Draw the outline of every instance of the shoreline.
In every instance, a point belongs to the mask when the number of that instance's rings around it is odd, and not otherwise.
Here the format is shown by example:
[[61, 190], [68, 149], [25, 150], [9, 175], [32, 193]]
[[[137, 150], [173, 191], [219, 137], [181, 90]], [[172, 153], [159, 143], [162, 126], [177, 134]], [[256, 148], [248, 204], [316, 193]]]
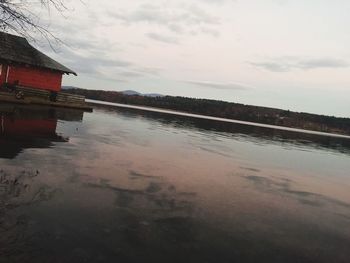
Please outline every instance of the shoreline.
[[244, 121], [237, 120], [210, 116], [198, 114], [189, 113], [180, 111], [170, 110], [158, 108], [143, 106], [139, 106], [127, 104], [115, 103], [103, 101], [96, 100], [86, 99], [86, 103], [94, 105], [103, 105], [140, 110], [162, 113], [181, 116], [217, 121], [238, 124], [246, 125], [264, 128], [274, 129], [294, 132], [324, 136], [340, 138], [346, 139], [350, 139], [350, 135], [346, 135], [333, 133], [322, 132], [316, 131], [290, 127], [274, 125]]

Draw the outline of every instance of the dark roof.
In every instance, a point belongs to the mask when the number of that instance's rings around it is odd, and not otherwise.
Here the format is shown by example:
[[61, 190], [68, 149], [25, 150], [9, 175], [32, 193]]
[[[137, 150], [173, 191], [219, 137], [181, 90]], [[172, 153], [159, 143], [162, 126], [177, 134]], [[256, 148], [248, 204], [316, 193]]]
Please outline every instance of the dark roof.
[[29, 65], [37, 67], [50, 69], [64, 73], [77, 75], [75, 72], [66, 67], [52, 59], [35, 48], [31, 46], [25, 38], [19, 36], [8, 34], [9, 33], [0, 32], [0, 61], [5, 61], [9, 62]]

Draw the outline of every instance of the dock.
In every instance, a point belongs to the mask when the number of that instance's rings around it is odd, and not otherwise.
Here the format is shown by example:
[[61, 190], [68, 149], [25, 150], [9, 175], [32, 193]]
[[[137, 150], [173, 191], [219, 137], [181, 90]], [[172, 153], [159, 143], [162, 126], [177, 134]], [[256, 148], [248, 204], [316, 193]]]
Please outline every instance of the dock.
[[31, 88], [20, 86], [16, 86], [13, 92], [0, 91], [0, 102], [3, 102], [26, 105], [43, 105], [53, 107], [80, 109], [86, 111], [92, 112], [93, 108], [85, 102], [85, 97], [79, 95], [71, 94], [64, 92], [56, 92], [54, 93], [47, 90], [43, 90]]

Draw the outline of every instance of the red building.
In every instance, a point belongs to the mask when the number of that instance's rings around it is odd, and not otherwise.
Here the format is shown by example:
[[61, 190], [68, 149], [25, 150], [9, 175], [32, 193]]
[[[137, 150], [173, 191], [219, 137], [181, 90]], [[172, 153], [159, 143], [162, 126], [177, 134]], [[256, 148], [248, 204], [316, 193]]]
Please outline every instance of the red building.
[[0, 33], [0, 87], [5, 83], [18, 85], [27, 87], [47, 90], [52, 91], [60, 91], [61, 89], [62, 78], [63, 74], [72, 74], [77, 75], [75, 72], [66, 67], [47, 56], [35, 48], [31, 46], [25, 38], [1, 32]]

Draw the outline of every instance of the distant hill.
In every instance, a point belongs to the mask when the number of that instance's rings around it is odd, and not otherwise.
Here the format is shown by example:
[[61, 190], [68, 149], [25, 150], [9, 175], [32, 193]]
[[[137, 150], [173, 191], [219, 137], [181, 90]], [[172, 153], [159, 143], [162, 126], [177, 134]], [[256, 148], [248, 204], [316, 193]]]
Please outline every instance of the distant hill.
[[122, 94], [132, 96], [136, 96], [134, 95], [138, 96], [153, 97], [164, 97], [164, 95], [155, 93], [147, 93], [143, 94], [133, 90], [124, 90], [126, 91], [121, 91]]
[[143, 96], [150, 97], [164, 97], [164, 95], [155, 93], [149, 93], [147, 94], [143, 94]]
[[127, 95], [133, 96], [134, 95], [142, 96], [142, 94], [136, 91], [132, 90], [124, 90], [126, 91], [121, 91], [122, 94]]
[[[164, 97], [164, 95], [156, 93], [147, 93], [143, 94], [139, 92], [132, 90], [127, 90], [123, 91], [119, 91], [124, 95], [133, 96], [135, 96], [154, 97]], [[62, 90], [70, 90], [79, 89], [78, 87], [70, 86], [62, 86]]]
[[79, 87], [71, 86], [62, 86], [62, 90], [68, 90], [72, 89], [76, 89]]

